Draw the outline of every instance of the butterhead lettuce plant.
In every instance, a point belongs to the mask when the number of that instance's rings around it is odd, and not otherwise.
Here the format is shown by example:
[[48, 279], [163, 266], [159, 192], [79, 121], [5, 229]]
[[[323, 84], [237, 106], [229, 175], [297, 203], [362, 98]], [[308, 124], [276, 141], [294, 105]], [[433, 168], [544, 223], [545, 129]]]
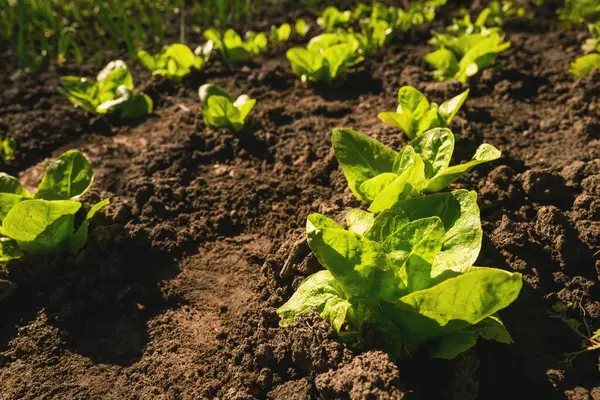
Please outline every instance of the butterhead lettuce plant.
[[306, 231], [309, 246], [325, 270], [309, 276], [286, 303], [278, 309], [282, 326], [289, 324], [298, 316], [314, 308], [338, 333], [342, 341], [360, 346], [366, 339], [387, 351], [393, 358], [408, 356], [427, 343], [432, 357], [450, 359], [474, 346], [479, 338], [512, 344], [512, 338], [496, 313], [516, 300], [522, 285], [521, 275], [497, 269], [471, 266], [477, 257], [481, 244], [481, 229], [475, 193], [465, 191], [432, 195], [398, 202], [391, 208], [376, 216], [359, 210], [351, 212], [348, 216], [348, 230], [321, 214], [310, 214], [307, 220]]
[[137, 118], [152, 113], [153, 103], [150, 97], [143, 93], [134, 92], [133, 78], [129, 69], [123, 61], [117, 60], [109, 63], [97, 76], [96, 80], [74, 76], [67, 76], [61, 77], [61, 85], [57, 90], [75, 105], [95, 114], [104, 114], [118, 112], [121, 118]]
[[431, 129], [441, 127], [448, 127], [468, 96], [469, 89], [458, 95], [450, 99], [445, 101], [439, 106], [433, 102], [430, 103], [424, 95], [416, 88], [409, 86], [404, 86], [399, 89], [398, 96], [398, 106], [396, 112], [385, 112], [378, 114], [378, 118], [385, 123], [395, 126], [403, 130], [408, 137], [412, 139]]
[[187, 45], [178, 43], [168, 46], [160, 54], [152, 55], [143, 50], [138, 51], [137, 56], [142, 65], [152, 72], [153, 76], [163, 76], [172, 81], [179, 81], [194, 70], [200, 70], [202, 66], [210, 57], [213, 45], [212, 41], [208, 41], [205, 45], [198, 47], [194, 53]]
[[202, 111], [204, 120], [207, 125], [218, 128], [225, 128], [235, 132], [239, 132], [243, 129], [246, 118], [256, 103], [256, 100], [246, 95], [241, 95], [235, 100], [225, 91], [216, 85], [206, 84], [199, 87], [199, 96], [202, 103]]
[[246, 32], [244, 39], [235, 31], [231, 29], [226, 30], [223, 34], [215, 29], [208, 29], [203, 33], [203, 37], [208, 41], [212, 41], [214, 48], [220, 51], [224, 60], [234, 62], [243, 62], [247, 61], [253, 57], [265, 52], [267, 49], [268, 41], [267, 36], [263, 33], [257, 33], [253, 31]]
[[309, 81], [331, 83], [342, 81], [345, 77], [347, 68], [356, 64], [363, 60], [357, 53], [357, 49], [351, 44], [344, 42], [323, 48], [311, 47], [311, 49], [298, 47], [290, 49], [285, 53], [291, 65], [293, 73], [301, 78], [303, 82]]
[[370, 204], [369, 211], [376, 213], [386, 210], [398, 201], [417, 196], [423, 193], [432, 193], [440, 191], [462, 176], [475, 166], [498, 159], [502, 154], [493, 145], [482, 144], [469, 162], [453, 166], [449, 165], [454, 149], [454, 135], [448, 128], [434, 128], [414, 139], [399, 151], [395, 150], [368, 136], [350, 129], [339, 128], [334, 130], [331, 139], [335, 156], [340, 164], [352, 193], [366, 204]]
[[491, 65], [499, 54], [510, 47], [510, 42], [504, 42], [504, 36], [497, 32], [492, 32], [488, 34], [480, 33], [467, 34], [457, 37], [448, 37], [441, 41], [442, 36], [438, 36], [441, 48], [424, 56], [424, 60], [436, 70], [432, 73], [436, 79], [440, 81], [445, 81], [455, 79], [465, 84], [469, 78], [474, 76]]
[[10, 260], [22, 257], [25, 254], [34, 254], [45, 255], [66, 252], [75, 253], [82, 249], [87, 240], [90, 221], [101, 208], [109, 204], [109, 200], [105, 199], [91, 208], [82, 222], [77, 225], [75, 217], [82, 205], [78, 200], [93, 183], [93, 172], [90, 162], [78, 151], [72, 150], [64, 153], [49, 165], [35, 193], [30, 193], [16, 178], [0, 172], [0, 265], [6, 265]]

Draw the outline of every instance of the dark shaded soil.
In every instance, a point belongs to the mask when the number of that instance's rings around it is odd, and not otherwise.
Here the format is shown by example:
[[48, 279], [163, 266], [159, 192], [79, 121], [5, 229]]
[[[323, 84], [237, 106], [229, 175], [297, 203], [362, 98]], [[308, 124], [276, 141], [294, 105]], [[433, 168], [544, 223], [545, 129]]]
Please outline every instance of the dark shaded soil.
[[[179, 85], [149, 80], [149, 73], [133, 67], [138, 84], [155, 100], [156, 112], [152, 117], [126, 124], [111, 119], [91, 117], [74, 108], [54, 91], [61, 73], [95, 73], [93, 68], [69, 66], [12, 81], [6, 76], [0, 78], [0, 129], [20, 143], [15, 161], [1, 167], [34, 187], [42, 175], [44, 158], [74, 147], [83, 150], [92, 161], [97, 175], [93, 191], [84, 198], [88, 204], [106, 195], [113, 201], [105, 216], [96, 219], [87, 248], [75, 258], [30, 260], [11, 265], [10, 275], [21, 287], [0, 308], [0, 399], [63, 398], [137, 398], [310, 399], [315, 398], [580, 399], [599, 398], [598, 352], [585, 353], [566, 366], [563, 353], [578, 351], [582, 341], [563, 323], [546, 314], [557, 300], [576, 304], [593, 328], [600, 328], [598, 280], [600, 273], [600, 81], [598, 74], [576, 82], [567, 74], [569, 63], [579, 52], [581, 33], [548, 32], [523, 22], [506, 27], [512, 46], [500, 71], [487, 71], [471, 88], [471, 96], [452, 127], [463, 140], [457, 142], [457, 162], [469, 158], [482, 141], [496, 145], [505, 153], [499, 162], [479, 169], [455, 186], [478, 190], [485, 235], [479, 265], [523, 272], [526, 284], [517, 302], [501, 314], [516, 343], [511, 346], [485, 342], [452, 361], [430, 361], [423, 355], [396, 364], [378, 350], [354, 353], [337, 342], [331, 329], [317, 315], [308, 315], [286, 329], [278, 328], [277, 310], [303, 278], [319, 267], [313, 262], [294, 263], [288, 275], [280, 277], [281, 269], [300, 234], [307, 214], [316, 211], [335, 216], [359, 205], [350, 193], [330, 149], [330, 129], [339, 126], [354, 128], [397, 146], [406, 141], [398, 131], [379, 122], [377, 112], [394, 109], [397, 89], [405, 83], [417, 86], [436, 102], [464, 90], [458, 83], [434, 83], [421, 58], [428, 50], [426, 30], [403, 43], [396, 43], [350, 74], [347, 84], [338, 89], [305, 88], [292, 76], [283, 51], [248, 66], [227, 66], [214, 59], [205, 71]], [[248, 128], [238, 136], [206, 129], [199, 113], [197, 87], [208, 80], [236, 94], [247, 93], [258, 100]]]

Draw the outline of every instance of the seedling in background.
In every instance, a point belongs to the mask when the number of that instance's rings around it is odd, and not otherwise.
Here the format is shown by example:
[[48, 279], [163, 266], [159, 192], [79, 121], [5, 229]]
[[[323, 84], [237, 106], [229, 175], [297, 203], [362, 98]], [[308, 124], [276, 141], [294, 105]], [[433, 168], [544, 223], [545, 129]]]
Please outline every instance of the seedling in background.
[[8, 161], [13, 159], [14, 157], [14, 153], [16, 149], [16, 141], [12, 138], [7, 137], [3, 139], [0, 136], [0, 156], [4, 161]]
[[269, 38], [272, 44], [278, 45], [284, 42], [288, 41], [289, 38], [292, 32], [292, 28], [291, 28], [290, 24], [284, 23], [278, 27], [273, 25], [271, 29]]
[[552, 318], [559, 319], [563, 322], [578, 336], [582, 339], [581, 350], [574, 352], [565, 354], [564, 363], [571, 367], [576, 357], [587, 352], [596, 351], [600, 350], [600, 329], [592, 331], [585, 317], [585, 309], [580, 307], [582, 314], [582, 322], [574, 318], [568, 318], [569, 309], [574, 308], [574, 304], [566, 304], [559, 301], [554, 304], [551, 311], [549, 311], [549, 316]]
[[294, 30], [296, 34], [299, 38], [304, 38], [307, 34], [310, 29], [310, 25], [303, 19], [301, 18], [297, 20], [296, 21], [294, 25]]
[[592, 37], [587, 39], [583, 46], [582, 45], [582, 50], [587, 53], [596, 52], [600, 52], [600, 21], [588, 24], [588, 31]]
[[18, 179], [0, 172], [0, 265], [6, 265], [10, 260], [20, 258], [25, 254], [46, 255], [67, 252], [76, 253], [83, 248], [87, 240], [90, 221], [99, 210], [110, 203], [107, 198], [93, 206], [81, 224], [76, 227], [75, 216], [82, 206], [78, 200], [89, 188], [93, 182], [93, 171], [89, 162], [79, 151], [71, 150], [61, 155], [48, 166], [35, 194], [31, 194]]
[[341, 166], [353, 194], [366, 204], [370, 204], [369, 211], [376, 213], [389, 209], [398, 201], [418, 196], [422, 193], [432, 193], [440, 191], [478, 165], [498, 159], [501, 155], [500, 151], [490, 144], [481, 144], [470, 162], [449, 167], [454, 149], [454, 134], [447, 128], [437, 128], [430, 130], [413, 140], [398, 152], [370, 137], [359, 132], [348, 129], [340, 128], [333, 130], [332, 143], [334, 153]]
[[205, 62], [209, 60], [213, 46], [213, 41], [209, 41], [204, 45], [198, 47], [194, 53], [186, 44], [174, 44], [164, 49], [164, 51], [154, 56], [143, 50], [139, 51], [137, 54], [139, 60], [142, 65], [152, 72], [153, 76], [162, 76], [173, 81], [179, 81], [194, 70], [200, 70]]
[[[391, 209], [374, 217], [359, 210], [351, 212], [347, 219], [350, 230], [344, 229], [334, 221], [320, 214], [310, 214], [307, 220], [306, 232], [309, 246], [325, 270], [309, 276], [300, 286], [288, 302], [278, 309], [282, 327], [292, 323], [297, 316], [316, 308], [320, 314], [338, 333], [341, 340], [351, 345], [360, 346], [363, 340], [362, 332], [369, 331], [369, 340], [389, 353], [393, 358], [409, 356], [423, 345], [429, 344], [431, 357], [450, 359], [474, 346], [479, 338], [512, 344], [512, 338], [496, 313], [510, 304], [517, 298], [522, 286], [522, 275], [497, 269], [472, 266], [481, 246], [481, 235], [468, 236], [469, 228], [481, 233], [476, 194], [463, 191], [422, 197], [398, 203]], [[460, 204], [459, 211], [446, 208], [454, 202]], [[466, 236], [458, 232], [451, 233], [452, 230], [463, 230]]]
[[441, 127], [441, 128], [448, 127], [468, 96], [469, 89], [457, 96], [445, 101], [439, 106], [435, 103], [430, 103], [424, 95], [417, 89], [410, 86], [402, 86], [398, 93], [398, 106], [396, 112], [385, 112], [378, 114], [378, 118], [385, 123], [395, 126], [403, 130], [408, 137], [412, 139], [431, 129]]
[[338, 9], [334, 6], [329, 6], [323, 11], [321, 15], [317, 20], [317, 24], [323, 28], [327, 32], [332, 32], [335, 28], [347, 26], [351, 22], [352, 18], [352, 12], [348, 10], [343, 12]]
[[587, 25], [592, 38], [587, 39], [582, 48], [585, 52], [591, 53], [583, 56], [579, 57], [572, 62], [570, 72], [576, 77], [580, 78], [596, 70], [600, 70], [600, 21], [596, 23]]
[[207, 40], [213, 42], [214, 48], [220, 51], [224, 60], [235, 62], [244, 62], [255, 56], [264, 53], [267, 49], [268, 39], [264, 33], [258, 33], [251, 31], [246, 32], [245, 36], [243, 41], [239, 34], [230, 28], [223, 34], [215, 29], [208, 29], [203, 33], [203, 37]]
[[597, 21], [600, 17], [600, 5], [597, 0], [565, 0], [562, 8], [557, 11], [560, 22], [561, 20], [568, 28], [576, 28], [581, 26], [586, 22], [590, 22]]
[[360, 53], [360, 42], [353, 35], [346, 33], [337, 33], [335, 34], [324, 34], [311, 39], [306, 48], [296, 47], [288, 50], [286, 55], [291, 65], [293, 73], [300, 77], [303, 82], [310, 81], [330, 83], [341, 82], [345, 77], [347, 68], [355, 65], [363, 61], [364, 57]]
[[455, 79], [465, 84], [469, 78], [474, 76], [491, 65], [499, 54], [510, 47], [510, 42], [505, 42], [503, 36], [496, 32], [492, 32], [488, 34], [477, 33], [465, 35], [458, 37], [448, 37], [447, 40], [440, 41], [441, 48], [425, 56], [424, 60], [436, 69], [433, 74], [437, 81], [446, 81]]
[[95, 80], [73, 76], [61, 77], [61, 85], [57, 90], [75, 105], [95, 114], [104, 114], [118, 112], [121, 118], [137, 118], [152, 113], [153, 103], [150, 97], [143, 93], [135, 93], [131, 72], [123, 61], [117, 60], [111, 62], [100, 72]]
[[199, 95], [202, 105], [202, 112], [205, 123], [211, 127], [228, 129], [235, 132], [241, 131], [244, 127], [246, 118], [253, 108], [257, 101], [246, 95], [241, 95], [234, 101], [232, 97], [225, 91], [216, 85], [206, 84], [199, 87]]

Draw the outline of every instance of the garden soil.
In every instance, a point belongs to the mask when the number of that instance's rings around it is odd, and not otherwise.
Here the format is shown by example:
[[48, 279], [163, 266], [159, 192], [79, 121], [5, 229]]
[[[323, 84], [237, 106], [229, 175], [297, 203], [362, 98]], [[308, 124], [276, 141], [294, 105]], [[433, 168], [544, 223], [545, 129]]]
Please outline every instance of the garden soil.
[[[350, 193], [329, 145], [334, 127], [350, 127], [397, 147], [406, 142], [401, 132], [378, 121], [377, 112], [394, 109], [398, 87], [413, 84], [437, 103], [465, 89], [458, 83], [435, 83], [421, 57], [429, 51], [427, 29], [416, 32], [350, 72], [347, 83], [340, 88], [306, 87], [291, 73], [283, 48], [246, 66], [227, 65], [215, 57], [204, 70], [179, 85], [150, 78], [150, 73], [134, 66], [136, 85], [155, 100], [154, 115], [126, 123], [110, 118], [89, 116], [55, 92], [61, 74], [95, 75], [97, 66], [62, 65], [11, 80], [6, 69], [0, 77], [0, 130], [20, 144], [14, 160], [0, 167], [35, 188], [49, 159], [68, 149], [79, 148], [92, 162], [96, 175], [93, 189], [82, 199], [87, 206], [107, 196], [112, 204], [95, 219], [87, 247], [77, 256], [30, 259], [11, 264], [9, 275], [20, 287], [0, 305], [0, 399], [126, 399], [563, 399], [600, 399], [599, 352], [587, 352], [565, 364], [565, 354], [580, 350], [581, 338], [547, 312], [556, 301], [574, 304], [573, 317], [585, 318], [590, 326], [600, 329], [600, 74], [576, 81], [568, 75], [569, 63], [579, 54], [584, 32], [554, 32], [543, 25], [516, 20], [505, 26], [512, 47], [500, 60], [503, 68], [485, 71], [478, 81], [470, 82], [471, 95], [451, 127], [458, 137], [454, 162], [467, 161], [481, 142], [491, 143], [503, 151], [501, 160], [478, 168], [454, 186], [477, 191], [484, 229], [483, 247], [477, 265], [522, 272], [525, 283], [517, 302], [500, 313], [516, 344], [509, 345], [480, 341], [476, 348], [450, 361], [429, 359], [425, 350], [397, 363], [373, 346], [360, 352], [339, 345], [331, 328], [315, 314], [306, 315], [289, 327], [279, 329], [276, 308], [285, 302], [304, 278], [319, 269], [301, 239], [306, 216], [317, 211], [341, 220], [349, 209], [360, 206]], [[245, 93], [258, 100], [246, 130], [236, 135], [208, 129], [201, 118], [197, 89], [204, 82], [216, 83], [236, 95]], [[15, 57], [8, 51], [5, 58], [14, 66]]]

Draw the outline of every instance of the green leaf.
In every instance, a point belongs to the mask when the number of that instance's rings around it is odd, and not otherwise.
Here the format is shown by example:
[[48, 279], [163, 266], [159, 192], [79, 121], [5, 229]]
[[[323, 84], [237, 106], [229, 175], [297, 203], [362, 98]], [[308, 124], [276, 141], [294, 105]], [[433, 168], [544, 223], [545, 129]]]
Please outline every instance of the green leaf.
[[327, 63], [329, 70], [329, 79], [334, 80], [340, 78], [344, 74], [346, 66], [351, 58], [353, 53], [352, 49], [350, 45], [345, 43], [343, 43], [328, 48], [322, 53]]
[[14, 194], [26, 197], [31, 197], [30, 193], [25, 187], [21, 185], [20, 181], [16, 178], [0, 171], [0, 193]]
[[137, 55], [138, 59], [143, 66], [150, 71], [154, 71], [158, 69], [157, 66], [157, 61], [154, 56], [153, 56], [146, 51], [145, 50], [141, 50], [137, 52]]
[[521, 274], [494, 269], [481, 269], [452, 278], [430, 288], [414, 292], [399, 299], [395, 304], [398, 309], [394, 316], [396, 322], [406, 329], [405, 337], [409, 348], [414, 348], [425, 341], [450, 334], [478, 323], [506, 307], [517, 298], [522, 286]]
[[346, 216], [346, 222], [348, 226], [348, 231], [353, 232], [363, 235], [370, 229], [375, 219], [374, 214], [360, 209], [352, 209]]
[[307, 234], [314, 231], [314, 230], [326, 228], [343, 229], [342, 227], [333, 220], [321, 214], [317, 213], [311, 213], [307, 218], [307, 223], [306, 228]]
[[298, 76], [312, 79], [318, 81], [325, 80], [323, 76], [330, 76], [323, 71], [326, 71], [323, 65], [324, 61], [324, 57], [319, 53], [313, 52], [303, 48], [293, 48], [286, 51], [286, 56], [291, 64], [293, 73]]
[[363, 199], [369, 203], [373, 201], [380, 192], [388, 186], [395, 180], [398, 178], [398, 175], [394, 173], [389, 172], [381, 174], [362, 183], [357, 189]]
[[444, 236], [444, 230], [442, 221], [437, 217], [431, 217], [418, 220], [408, 223], [397, 230], [390, 236], [385, 239], [382, 246], [388, 257], [397, 266], [401, 266], [397, 270], [409, 293], [415, 291], [424, 289], [430, 286], [432, 264], [436, 255], [442, 247]]
[[369, 240], [358, 234], [337, 228], [323, 227], [317, 227], [309, 221], [307, 225], [307, 236], [309, 246], [319, 261], [332, 274], [346, 298], [357, 297], [370, 297], [376, 293], [387, 298], [392, 296], [398, 291], [397, 280], [387, 265], [386, 257], [377, 243]]
[[97, 99], [98, 90], [98, 86], [96, 82], [89, 79], [72, 76], [61, 77], [61, 87], [58, 88], [59, 93], [66, 97], [71, 103], [84, 109], [89, 112], [95, 113], [96, 108], [99, 103]]
[[310, 27], [306, 22], [304, 19], [299, 19], [295, 21], [294, 29], [296, 33], [300, 38], [304, 38], [308, 32], [310, 28]]
[[411, 86], [404, 86], [399, 89], [398, 96], [398, 107], [397, 112], [401, 114], [408, 111], [412, 114], [415, 120], [419, 120], [430, 110], [430, 104], [426, 97], [418, 90]]
[[448, 80], [455, 76], [459, 70], [458, 62], [455, 55], [450, 50], [444, 49], [440, 49], [426, 55], [425, 54], [424, 61], [433, 66], [436, 70], [433, 75], [439, 80]]
[[489, 144], [482, 144], [476, 151], [471, 161], [463, 164], [453, 166], [439, 171], [428, 183], [424, 191], [429, 192], [434, 192], [439, 191], [446, 187], [476, 166], [480, 164], [496, 160], [501, 157], [501, 152], [493, 146]]
[[240, 116], [242, 123], [245, 121], [247, 116], [256, 104], [256, 99], [252, 99], [246, 95], [240, 95], [233, 104], [240, 112]]
[[586, 75], [595, 70], [600, 69], [600, 53], [592, 53], [578, 58], [573, 62], [571, 63], [571, 67], [570, 72], [575, 76], [580, 78]]
[[449, 335], [441, 339], [431, 350], [431, 358], [451, 359], [474, 346], [478, 338], [489, 340], [494, 340], [501, 343], [508, 344], [513, 344], [512, 338], [499, 318], [495, 316], [491, 316], [486, 318], [477, 324]]
[[397, 202], [392, 208], [377, 215], [370, 230], [365, 234], [368, 238], [380, 242], [384, 240], [405, 224], [409, 222], [431, 217], [439, 217], [443, 223], [445, 232], [443, 244], [440, 252], [436, 255], [432, 275], [434, 277], [450, 269], [461, 271], [467, 266], [471, 266], [476, 260], [481, 249], [482, 233], [479, 209], [477, 205], [477, 195], [474, 191], [459, 190], [448, 193], [439, 193]]
[[206, 104], [203, 109], [203, 117], [207, 125], [218, 128], [225, 128], [233, 130], [237, 132], [243, 128], [243, 123], [240, 112], [227, 97], [216, 95], [208, 97]]
[[445, 128], [436, 128], [426, 132], [410, 142], [410, 146], [414, 148], [416, 154], [420, 156], [424, 163], [425, 167], [425, 178], [430, 179], [441, 171], [445, 170], [449, 165], [454, 149], [454, 136], [450, 130]]
[[34, 254], [51, 254], [65, 249], [67, 243], [74, 230], [74, 215], [81, 208], [81, 203], [75, 201], [61, 200], [52, 201], [42, 200], [25, 200], [15, 205], [4, 219], [0, 233], [12, 239], [16, 240], [22, 250]]
[[[403, 172], [390, 184], [379, 193], [369, 207], [369, 212], [378, 213], [390, 208], [397, 202], [418, 195], [420, 189], [426, 181], [424, 174], [424, 164], [421, 158], [413, 152], [414, 155], [410, 164], [406, 166]], [[407, 146], [406, 149], [412, 151], [412, 147]]]
[[205, 103], [210, 96], [215, 95], [221, 96], [233, 101], [230, 95], [224, 90], [218, 86], [211, 84], [206, 84], [200, 86], [199, 91], [200, 102]]
[[47, 168], [37, 191], [34, 196], [35, 199], [54, 200], [62, 200], [75, 199], [84, 194], [91, 185], [94, 177], [91, 165], [85, 156], [77, 150], [71, 150], [64, 153], [59, 157], [51, 162]]
[[329, 271], [324, 270], [316, 273], [307, 278], [300, 286], [291, 298], [282, 306], [277, 311], [281, 319], [281, 326], [286, 326], [293, 322], [297, 316], [308, 312], [314, 307], [318, 311], [322, 318], [326, 321], [339, 333], [345, 320], [347, 312], [351, 304], [346, 300], [343, 292]]
[[153, 110], [153, 102], [151, 98], [143, 92], [138, 95], [134, 95], [130, 97], [128, 101], [124, 103], [121, 109], [121, 119], [134, 118], [138, 118], [147, 115], [151, 114]]
[[415, 135], [413, 126], [414, 120], [412, 114], [408, 111], [401, 114], [396, 112], [383, 112], [378, 114], [378, 118], [385, 123], [395, 126], [403, 130], [409, 138], [414, 138]]
[[470, 89], [468, 89], [460, 94], [446, 101], [441, 104], [438, 111], [440, 115], [445, 121], [446, 126], [449, 126], [452, 120], [456, 114], [458, 112], [469, 95]]
[[5, 269], [5, 267], [11, 260], [20, 258], [23, 256], [23, 252], [19, 248], [15, 240], [8, 238], [4, 237], [0, 237], [0, 270]]
[[68, 248], [69, 252], [75, 254], [81, 250], [85, 245], [87, 241], [88, 237], [89, 226], [90, 222], [99, 210], [109, 205], [111, 201], [107, 198], [99, 202], [91, 208], [87, 214], [85, 219], [77, 230], [69, 239], [68, 244]]
[[493, 33], [485, 37], [472, 47], [466, 53], [459, 63], [459, 70], [456, 74], [456, 79], [463, 83], [466, 83], [467, 78], [473, 76], [482, 70], [490, 66], [500, 52], [504, 51], [510, 47], [510, 42], [503, 42], [503, 37], [494, 31]]
[[356, 197], [364, 201], [368, 201], [359, 193], [358, 186], [362, 183], [383, 173], [392, 172], [395, 161], [398, 156], [397, 152], [374, 139], [359, 132], [343, 128], [338, 128], [333, 130], [332, 139], [331, 139], [334, 152], [336, 158], [340, 164], [351, 190]]

